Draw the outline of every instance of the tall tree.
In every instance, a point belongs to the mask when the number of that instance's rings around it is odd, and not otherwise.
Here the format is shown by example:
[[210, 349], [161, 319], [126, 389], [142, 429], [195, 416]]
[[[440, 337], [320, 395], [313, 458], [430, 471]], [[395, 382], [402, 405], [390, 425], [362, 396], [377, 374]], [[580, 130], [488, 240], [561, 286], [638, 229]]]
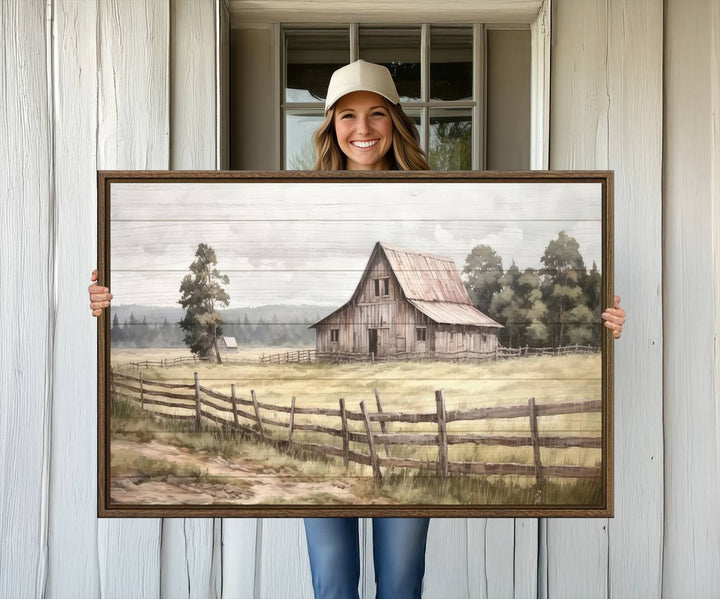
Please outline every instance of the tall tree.
[[179, 324], [185, 333], [184, 340], [192, 352], [200, 357], [206, 357], [214, 350], [217, 362], [222, 363], [217, 340], [222, 334], [222, 317], [215, 308], [221, 305], [225, 307], [229, 305], [229, 296], [222, 286], [229, 284], [229, 277], [220, 273], [216, 268], [217, 260], [214, 249], [201, 242], [195, 252], [196, 260], [190, 264], [190, 274], [185, 275], [180, 286], [181, 297], [178, 303], [185, 309], [185, 315]]
[[491, 304], [493, 295], [500, 290], [502, 286], [500, 282], [503, 274], [502, 261], [501, 257], [488, 245], [480, 244], [473, 248], [466, 258], [463, 272], [467, 277], [466, 286], [472, 302], [480, 311], [491, 316]]
[[544, 266], [542, 272], [547, 278], [545, 288], [555, 309], [553, 314], [559, 324], [559, 332], [556, 345], [562, 345], [565, 333], [564, 329], [567, 317], [567, 312], [578, 305], [583, 304], [583, 290], [580, 284], [585, 275], [585, 267], [583, 259], [579, 251], [579, 245], [576, 239], [561, 230], [557, 239], [550, 241], [541, 260]]

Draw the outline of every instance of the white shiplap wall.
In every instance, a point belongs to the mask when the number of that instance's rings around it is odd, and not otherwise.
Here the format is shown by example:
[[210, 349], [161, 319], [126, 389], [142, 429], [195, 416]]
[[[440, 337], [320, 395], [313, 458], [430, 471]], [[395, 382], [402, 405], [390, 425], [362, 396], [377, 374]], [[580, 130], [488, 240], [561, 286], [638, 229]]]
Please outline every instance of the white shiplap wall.
[[[0, 81], [0, 332], [0, 597], [311, 597], [310, 578], [301, 520], [207, 519], [96, 519], [95, 323], [87, 307], [87, 277], [96, 263], [95, 168], [215, 168], [219, 156], [216, 45], [218, 20], [228, 8], [224, 0], [7, 0], [0, 3], [3, 75]], [[720, 593], [720, 441], [720, 121], [720, 2], [696, 0], [553, 0], [551, 120], [550, 128], [551, 168], [606, 168], [615, 169], [615, 285], [631, 318], [616, 351], [615, 426], [616, 518], [608, 520], [433, 520], [430, 530], [425, 597], [717, 597]], [[370, 530], [364, 535], [363, 594], [373, 596]]]

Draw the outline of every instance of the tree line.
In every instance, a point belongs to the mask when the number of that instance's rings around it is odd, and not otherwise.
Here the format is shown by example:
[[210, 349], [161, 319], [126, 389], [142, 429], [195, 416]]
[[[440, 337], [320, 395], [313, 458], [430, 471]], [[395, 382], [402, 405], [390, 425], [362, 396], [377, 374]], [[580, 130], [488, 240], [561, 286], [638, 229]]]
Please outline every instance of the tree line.
[[[229, 336], [235, 338], [239, 346], [315, 346], [315, 331], [307, 327], [312, 323], [309, 319], [296, 323], [280, 323], [276, 315], [268, 322], [261, 317], [257, 322], [251, 322], [246, 314], [243, 318], [237, 318], [234, 322], [224, 321], [220, 328], [220, 336]], [[185, 347], [185, 333], [178, 323], [168, 322], [167, 317], [162, 324], [148, 324], [145, 316], [138, 318], [132, 312], [129, 318], [120, 323], [117, 313], [113, 318], [111, 328], [111, 345], [115, 348], [144, 347]]]
[[587, 270], [575, 238], [562, 230], [556, 239], [549, 242], [540, 260], [541, 268], [527, 268], [521, 271], [514, 262], [504, 271], [501, 257], [488, 245], [477, 245], [466, 258], [464, 269], [465, 285], [473, 303], [479, 310], [505, 326], [498, 333], [498, 342], [507, 347], [529, 346], [538, 347], [554, 347], [573, 344], [600, 346], [602, 330], [602, 276], [595, 263]]

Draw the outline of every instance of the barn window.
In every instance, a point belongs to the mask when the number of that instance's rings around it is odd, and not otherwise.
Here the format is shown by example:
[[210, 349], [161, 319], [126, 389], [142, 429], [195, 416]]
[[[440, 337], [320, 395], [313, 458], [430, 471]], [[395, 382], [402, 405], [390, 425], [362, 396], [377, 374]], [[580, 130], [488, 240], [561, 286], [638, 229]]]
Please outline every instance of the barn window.
[[339, 340], [339, 329], [331, 329], [330, 332], [330, 341], [333, 342], [338, 342]]
[[375, 289], [375, 297], [385, 296], [389, 296], [389, 278], [382, 278], [378, 279], [374, 279]]
[[427, 328], [425, 327], [417, 327], [416, 330], [416, 341], [419, 342], [425, 342], [426, 340], [426, 334]]

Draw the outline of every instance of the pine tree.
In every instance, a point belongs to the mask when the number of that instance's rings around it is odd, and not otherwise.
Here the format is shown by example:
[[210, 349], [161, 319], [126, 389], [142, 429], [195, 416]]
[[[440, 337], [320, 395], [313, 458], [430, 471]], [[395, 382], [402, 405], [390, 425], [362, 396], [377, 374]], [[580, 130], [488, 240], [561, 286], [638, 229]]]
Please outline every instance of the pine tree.
[[229, 276], [220, 274], [216, 267], [217, 261], [215, 251], [208, 245], [200, 243], [195, 253], [196, 259], [190, 266], [190, 274], [184, 276], [180, 286], [181, 297], [178, 302], [185, 310], [185, 315], [179, 323], [181, 329], [185, 332], [184, 341], [193, 354], [206, 358], [214, 349], [217, 362], [222, 363], [217, 340], [222, 334], [223, 319], [216, 309], [216, 305], [228, 306], [230, 297], [220, 284], [228, 285]]

